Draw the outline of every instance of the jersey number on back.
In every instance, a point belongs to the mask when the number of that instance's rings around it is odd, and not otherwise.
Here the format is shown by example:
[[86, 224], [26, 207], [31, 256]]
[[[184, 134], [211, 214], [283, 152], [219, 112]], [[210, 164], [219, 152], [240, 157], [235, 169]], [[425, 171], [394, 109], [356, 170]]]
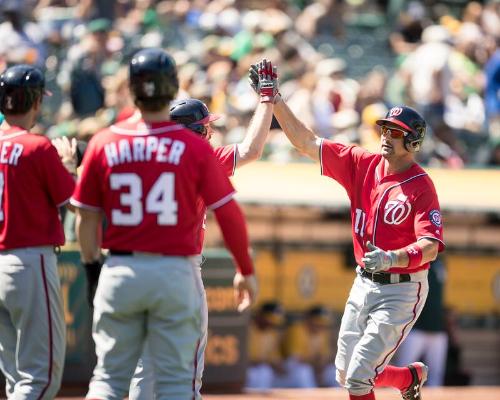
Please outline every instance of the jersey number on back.
[[[128, 208], [128, 213], [118, 209], [112, 209], [111, 214], [112, 224], [119, 226], [130, 226], [139, 225], [143, 219], [143, 198], [144, 196], [141, 177], [134, 173], [115, 173], [110, 175], [110, 185], [112, 190], [129, 189], [120, 195], [120, 202], [121, 206]], [[177, 225], [177, 216], [178, 204], [174, 197], [175, 191], [175, 176], [173, 173], [165, 172], [160, 175], [147, 194], [144, 208], [146, 213], [157, 214], [157, 221], [158, 225]]]

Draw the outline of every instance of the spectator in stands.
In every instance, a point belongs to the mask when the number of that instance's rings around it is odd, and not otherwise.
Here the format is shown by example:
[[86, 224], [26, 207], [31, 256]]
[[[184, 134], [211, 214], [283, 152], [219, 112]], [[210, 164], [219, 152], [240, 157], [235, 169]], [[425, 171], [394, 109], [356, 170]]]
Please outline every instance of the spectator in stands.
[[107, 47], [108, 39], [108, 34], [111, 28], [110, 20], [102, 19], [97, 19], [90, 22], [88, 26], [88, 32], [81, 42], [69, 50], [64, 73], [68, 73], [68, 79], [69, 93], [74, 113], [79, 117], [83, 117], [90, 116], [105, 105], [105, 92], [102, 82], [103, 76], [105, 72], [103, 68], [105, 64], [112, 56]]
[[332, 321], [331, 314], [324, 306], [316, 305], [307, 310], [303, 318], [290, 325], [285, 335], [286, 374], [282, 380], [283, 384], [281, 386], [301, 388], [326, 387], [338, 386], [335, 380], [335, 368], [332, 356], [333, 352], [332, 347]]
[[274, 386], [276, 377], [283, 374], [284, 370], [283, 359], [281, 351], [282, 345], [282, 332], [285, 320], [285, 314], [281, 305], [277, 302], [265, 302], [259, 309], [253, 319], [249, 331], [249, 358], [250, 364], [247, 370], [247, 376], [246, 387], [250, 389], [263, 390], [268, 390]]
[[8, 64], [24, 63], [25, 64], [36, 64], [40, 69], [44, 67], [46, 55], [46, 46], [44, 42], [45, 38], [42, 30], [37, 22], [32, 22], [27, 20], [25, 14], [27, 11], [25, 2], [18, 0], [3, 0], [0, 4], [0, 8], [4, 22], [0, 24], [0, 58], [5, 58]]
[[423, 361], [429, 368], [427, 386], [442, 386], [444, 381], [448, 343], [448, 335], [446, 329], [445, 311], [444, 302], [444, 286], [446, 274], [445, 266], [442, 258], [440, 257], [431, 263], [428, 276], [429, 288], [429, 294], [425, 305], [415, 325], [399, 348], [395, 357], [397, 365], [402, 367], [410, 364], [416, 361]]

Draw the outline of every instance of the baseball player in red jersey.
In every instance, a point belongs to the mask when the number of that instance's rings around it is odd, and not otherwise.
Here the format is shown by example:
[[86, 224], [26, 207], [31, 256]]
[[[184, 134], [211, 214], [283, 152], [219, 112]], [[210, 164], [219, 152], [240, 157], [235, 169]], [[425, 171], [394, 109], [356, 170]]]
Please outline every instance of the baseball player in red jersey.
[[[430, 263], [444, 247], [442, 239], [443, 230], [438, 200], [434, 186], [429, 176], [415, 161], [414, 154], [418, 152], [425, 135], [426, 123], [415, 110], [405, 106], [393, 107], [384, 119], [377, 121], [381, 128], [381, 154], [372, 154], [356, 146], [347, 146], [318, 137], [298, 120], [278, 94], [275, 98], [274, 114], [289, 139], [298, 150], [320, 163], [322, 175], [333, 178], [345, 188], [351, 201], [352, 232], [357, 269], [357, 275], [347, 301], [340, 328], [336, 360], [337, 380], [348, 390], [350, 398], [359, 400], [376, 399], [373, 390], [375, 386], [391, 386], [400, 390], [404, 399], [421, 400], [421, 387], [427, 376], [427, 367], [421, 363], [414, 363], [402, 369], [387, 365], [389, 361], [414, 324], [422, 309], [428, 293], [427, 272]], [[256, 82], [255, 68], [250, 68], [250, 79]]]
[[68, 202], [75, 186], [74, 179], [62, 164], [57, 151], [45, 136], [30, 133], [40, 111], [44, 92], [45, 80], [41, 71], [29, 65], [17, 65], [7, 69], [0, 77], [0, 110], [6, 118], [0, 133], [0, 367], [6, 379], [6, 392], [9, 399], [54, 399], [60, 387], [65, 357], [65, 324], [55, 248], [64, 244], [64, 235], [57, 208]]
[[[241, 143], [218, 147], [214, 149], [214, 153], [228, 176], [234, 175], [235, 169], [247, 164], [260, 158], [271, 123], [273, 114], [273, 104], [265, 92], [259, 93], [261, 100], [252, 119], [246, 135]], [[172, 121], [178, 122], [210, 142], [213, 133], [213, 129], [210, 123], [221, 117], [210, 113], [206, 105], [198, 99], [181, 99], [173, 102], [170, 108], [170, 117]], [[129, 395], [129, 400], [150, 400], [154, 398], [154, 388], [155, 378], [149, 350], [146, 345], [132, 380]], [[204, 308], [204, 322], [202, 339], [199, 348], [198, 367], [195, 385], [198, 396], [200, 391], [204, 366], [204, 352], [207, 342], [207, 332], [208, 310], [205, 303]], [[201, 198], [198, 204], [199, 216], [199, 255], [202, 251], [205, 227], [205, 221], [206, 207]], [[267, 79], [266, 72], [272, 72], [272, 64], [263, 59], [261, 71], [263, 82]], [[202, 260], [201, 255], [197, 260]]]
[[[77, 232], [86, 269], [99, 268], [100, 247], [109, 249], [109, 257], [102, 268], [94, 300], [93, 334], [98, 359], [87, 395], [87, 399], [121, 399], [127, 394], [133, 372], [146, 342], [150, 350], [156, 378], [155, 393], [157, 399], [189, 399], [197, 397], [195, 383], [198, 366], [198, 352], [204, 328], [203, 311], [205, 300], [199, 265], [197, 260], [199, 219], [197, 205], [200, 198], [214, 212], [226, 242], [236, 261], [237, 271], [234, 281], [235, 294], [240, 308], [249, 307], [256, 294], [256, 282], [249, 252], [245, 221], [240, 209], [233, 199], [234, 190], [207, 141], [169, 119], [169, 104], [177, 92], [178, 84], [174, 61], [164, 50], [151, 48], [140, 51], [133, 56], [129, 64], [131, 90], [138, 110], [132, 117], [97, 134], [89, 143], [82, 165], [83, 171], [71, 201], [77, 208]], [[107, 221], [102, 246], [99, 242], [99, 232], [103, 215]]]

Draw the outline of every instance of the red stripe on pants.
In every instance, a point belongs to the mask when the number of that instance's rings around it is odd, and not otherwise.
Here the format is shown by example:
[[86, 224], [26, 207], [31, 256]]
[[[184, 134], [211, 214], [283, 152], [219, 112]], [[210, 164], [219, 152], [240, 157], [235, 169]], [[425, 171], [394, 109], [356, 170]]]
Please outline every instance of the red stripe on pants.
[[49, 362], [48, 381], [46, 385], [37, 399], [38, 400], [42, 399], [44, 395], [51, 383], [52, 376], [53, 356], [53, 343], [52, 320], [49, 294], [44, 259], [44, 257], [41, 253], [40, 258], [41, 269], [44, 289], [47, 312], [49, 335]]
[[378, 370], [386, 361], [389, 356], [394, 353], [399, 346], [405, 335], [405, 332], [407, 328], [416, 318], [416, 308], [420, 301], [420, 296], [422, 284], [419, 281], [418, 285], [417, 300], [413, 308], [413, 317], [411, 321], [406, 324], [402, 330], [401, 336], [400, 337], [394, 348], [385, 356], [382, 362], [375, 369], [375, 377], [372, 382], [372, 383], [375, 387], [378, 374], [379, 376]]

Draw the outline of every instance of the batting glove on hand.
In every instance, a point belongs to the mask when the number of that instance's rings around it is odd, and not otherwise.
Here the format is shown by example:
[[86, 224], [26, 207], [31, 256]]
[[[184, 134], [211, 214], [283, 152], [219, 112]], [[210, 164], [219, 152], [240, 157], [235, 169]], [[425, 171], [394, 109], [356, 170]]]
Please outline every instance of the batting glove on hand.
[[237, 304], [237, 309], [240, 313], [244, 311], [251, 306], [252, 303], [254, 303], [257, 296], [258, 288], [256, 277], [253, 275], [247, 275], [245, 276], [240, 273], [236, 273], [233, 282], [234, 293]]
[[277, 68], [272, 66], [272, 62], [264, 59], [256, 65], [252, 64], [249, 70], [249, 83], [256, 93], [260, 95], [261, 103], [274, 102], [276, 96], [279, 92], [279, 84], [277, 72]]
[[395, 251], [385, 251], [375, 246], [368, 241], [366, 245], [369, 251], [365, 253], [362, 259], [365, 269], [366, 270], [371, 273], [386, 271], [394, 265], [395, 265], [397, 261], [397, 257]]
[[82, 266], [83, 266], [86, 272], [87, 282], [87, 300], [90, 307], [93, 308], [93, 301], [97, 287], [101, 270], [103, 264], [101, 260], [97, 260], [90, 262], [82, 262]]

